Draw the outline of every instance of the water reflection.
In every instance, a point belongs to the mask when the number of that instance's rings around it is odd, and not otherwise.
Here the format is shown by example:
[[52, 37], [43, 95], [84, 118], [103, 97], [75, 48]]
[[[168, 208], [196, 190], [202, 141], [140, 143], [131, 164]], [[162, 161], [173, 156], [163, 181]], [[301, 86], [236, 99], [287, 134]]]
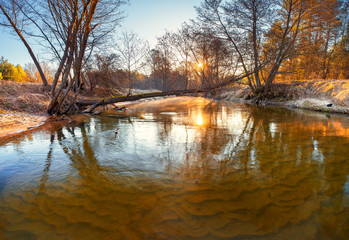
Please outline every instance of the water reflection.
[[[25, 140], [9, 142], [0, 147], [0, 182], [2, 187], [0, 202], [0, 239], [260, 239], [344, 239], [349, 237], [349, 202], [348, 119], [336, 116], [329, 118], [320, 114], [309, 114], [272, 108], [259, 108], [198, 98], [170, 98], [165, 100], [135, 105], [124, 115], [113, 112], [92, 119], [84, 118], [80, 123], [38, 132]], [[114, 129], [119, 129], [119, 133], [115, 136]]]

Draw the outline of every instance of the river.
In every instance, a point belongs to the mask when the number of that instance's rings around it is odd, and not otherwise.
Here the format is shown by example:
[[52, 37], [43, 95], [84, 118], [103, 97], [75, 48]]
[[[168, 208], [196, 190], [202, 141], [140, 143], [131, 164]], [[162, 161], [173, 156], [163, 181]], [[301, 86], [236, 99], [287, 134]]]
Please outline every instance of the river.
[[100, 116], [93, 117], [75, 116], [76, 121], [64, 126], [53, 126], [17, 137], [0, 145], [0, 239], [199, 239], [349, 239], [349, 121], [347, 117], [269, 107], [259, 107], [202, 98], [176, 97], [132, 105], [126, 112], [107, 111]]

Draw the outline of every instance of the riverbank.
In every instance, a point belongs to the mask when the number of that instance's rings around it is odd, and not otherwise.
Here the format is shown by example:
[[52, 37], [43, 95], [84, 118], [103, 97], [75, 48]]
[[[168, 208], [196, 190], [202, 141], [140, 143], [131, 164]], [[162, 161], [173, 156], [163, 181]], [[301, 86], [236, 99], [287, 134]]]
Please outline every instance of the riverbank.
[[282, 107], [303, 109], [306, 110], [323, 112], [345, 114], [349, 114], [349, 80], [308, 80], [306, 81], [299, 81], [277, 82], [272, 88], [272, 94], [266, 99], [260, 99], [252, 97], [248, 86], [237, 85], [221, 93], [220, 99], [231, 101], [237, 101], [250, 104], [282, 106]]
[[9, 112], [11, 113], [1, 113], [0, 116], [0, 138], [11, 135], [20, 133], [29, 130], [33, 129], [42, 125], [46, 123], [47, 117], [45, 116], [41, 116], [30, 114]]
[[[263, 100], [252, 97], [248, 86], [240, 85], [233, 86], [218, 93], [218, 98], [223, 100], [243, 102], [248, 104], [271, 105], [331, 113], [349, 114], [349, 80], [309, 80], [307, 81], [299, 81], [279, 82], [274, 85], [272, 90], [273, 94], [267, 100]], [[0, 138], [6, 137], [24, 132], [45, 124], [48, 121], [53, 121], [46, 113], [47, 106], [49, 102], [49, 97], [46, 90], [43, 87], [41, 83], [18, 83], [14, 82], [0, 81]]]
[[6, 81], [0, 81], [0, 138], [6, 137], [26, 131], [33, 129], [44, 124], [48, 117], [46, 110], [49, 99], [47, 92], [41, 83], [21, 83]]
[[[0, 81], [0, 139], [9, 137], [29, 131], [30, 131], [43, 125], [62, 120], [62, 117], [55, 118], [48, 115], [46, 111], [50, 100], [48, 90], [40, 83], [29, 83], [27, 82], [23, 83], [8, 81]], [[101, 97], [98, 95], [107, 95], [111, 96], [111, 91], [96, 91], [98, 92], [93, 94], [90, 92], [84, 92], [85, 95], [90, 97]]]

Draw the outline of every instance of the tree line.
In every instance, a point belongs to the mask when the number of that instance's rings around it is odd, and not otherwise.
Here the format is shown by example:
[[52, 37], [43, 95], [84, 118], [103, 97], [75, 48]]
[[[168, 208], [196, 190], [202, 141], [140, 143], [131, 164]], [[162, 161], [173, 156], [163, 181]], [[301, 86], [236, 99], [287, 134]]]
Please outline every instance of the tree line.
[[[5, 80], [17, 82], [41, 82], [41, 78], [39, 73], [34, 63], [28, 63], [24, 65], [24, 69], [20, 64], [15, 65], [11, 63], [2, 56], [0, 59], [0, 80]], [[46, 78], [47, 79], [48, 79], [50, 83], [52, 80], [51, 68], [47, 62], [40, 62], [40, 65], [43, 71]]]
[[196, 18], [182, 25], [176, 32], [168, 32], [159, 38], [155, 47], [150, 48], [148, 43], [139, 38], [134, 32], [117, 33], [116, 28], [123, 18], [122, 5], [127, 4], [126, 0], [6, 0], [0, 0], [0, 24], [11, 29], [24, 43], [32, 57], [44, 85], [48, 85], [48, 81], [27, 40], [34, 39], [48, 49], [56, 63], [56, 70], [50, 85], [51, 102], [48, 108], [49, 113], [65, 113], [74, 107], [78, 94], [83, 87], [93, 91], [96, 87], [117, 88], [123, 87], [128, 89], [128, 95], [132, 94], [132, 88], [157, 89], [163, 91], [197, 89], [210, 89], [225, 85], [235, 79], [249, 86], [255, 95], [263, 95], [269, 92], [276, 80], [309, 79], [343, 79], [349, 77], [349, 42], [348, 13], [349, 1], [345, 0], [205, 0], [196, 8], [197, 14]]

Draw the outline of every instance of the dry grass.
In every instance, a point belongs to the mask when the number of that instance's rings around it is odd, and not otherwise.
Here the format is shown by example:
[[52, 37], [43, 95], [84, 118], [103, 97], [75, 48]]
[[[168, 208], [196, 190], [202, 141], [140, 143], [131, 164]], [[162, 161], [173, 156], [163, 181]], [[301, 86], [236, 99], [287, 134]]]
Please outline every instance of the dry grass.
[[[272, 91], [267, 98], [275, 101], [285, 101], [305, 99], [309, 98], [322, 100], [331, 102], [337, 105], [345, 107], [349, 107], [349, 80], [306, 80], [302, 81], [279, 81], [275, 83], [272, 87]], [[248, 86], [243, 86], [235, 86], [225, 92], [223, 98], [230, 100], [242, 99], [246, 99], [246, 96], [250, 96], [251, 94]]]
[[[273, 94], [270, 98], [282, 101], [285, 100], [296, 100], [308, 98], [327, 100], [332, 102], [337, 105], [344, 106], [349, 106], [349, 80], [308, 80], [304, 81], [284, 81], [276, 82], [272, 89]], [[0, 81], [0, 112], [17, 112], [34, 114], [39, 115], [45, 115], [49, 99], [48, 91], [43, 87], [41, 83], [20, 83], [8, 81]], [[249, 87], [240, 85], [221, 93], [223, 99], [234, 99], [245, 98], [249, 93]], [[84, 98], [99, 97], [104, 97], [121, 94], [120, 92], [116, 93], [109, 90], [97, 89], [97, 91], [92, 93], [85, 90], [80, 97]]]
[[328, 100], [332, 102], [337, 105], [349, 107], [349, 80], [309, 80], [307, 81], [293, 81], [289, 83], [290, 86], [288, 87], [289, 91], [297, 91], [295, 98], [299, 99], [306, 98], [314, 98], [322, 100]]
[[8, 81], [0, 81], [0, 112], [15, 112], [28, 113], [40, 115], [45, 115], [46, 113], [47, 106], [49, 102], [49, 97], [47, 89], [44, 88], [41, 83], [20, 83]]
[[43, 124], [46, 119], [46, 111], [49, 100], [48, 90], [43, 87], [41, 83], [20, 83], [8, 81], [0, 81], [0, 138], [25, 131], [39, 125]]

